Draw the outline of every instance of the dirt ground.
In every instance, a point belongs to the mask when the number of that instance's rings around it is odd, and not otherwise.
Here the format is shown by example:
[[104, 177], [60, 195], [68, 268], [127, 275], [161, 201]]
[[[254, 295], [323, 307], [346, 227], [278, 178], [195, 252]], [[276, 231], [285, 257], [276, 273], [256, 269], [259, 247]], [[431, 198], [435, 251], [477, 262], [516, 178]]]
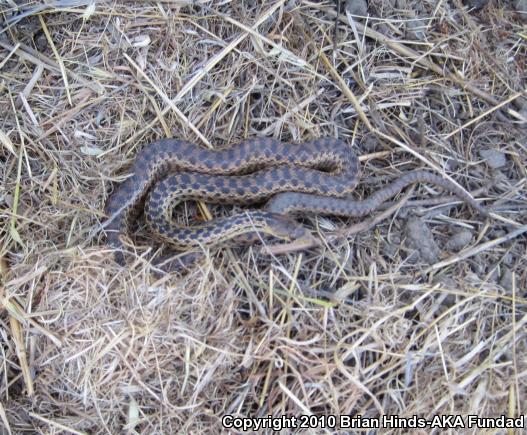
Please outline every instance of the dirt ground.
[[[0, 335], [0, 434], [216, 433], [237, 424], [278, 426], [297, 418], [318, 433], [333, 433], [346, 415], [357, 427], [382, 422], [382, 416], [397, 417], [400, 425], [444, 415], [463, 416], [413, 433], [439, 432], [457, 424], [456, 433], [480, 433], [498, 420], [483, 420], [471, 427], [467, 416], [515, 418], [527, 414], [527, 187], [527, 113], [526, 74], [527, 7], [523, 1], [440, 1], [382, 0], [327, 2], [301, 0], [237, 1], [132, 1], [51, 0], [47, 2], [0, 0]], [[362, 177], [353, 197], [366, 198], [394, 178], [412, 169], [425, 168], [454, 180], [490, 211], [488, 218], [431, 184], [410, 187], [365, 220], [310, 215], [301, 220], [321, 245], [271, 256], [258, 246], [204, 248], [204, 258], [187, 271], [160, 272], [150, 260], [154, 245], [142, 224], [130, 236], [131, 260], [124, 266], [117, 264], [103, 232], [105, 200], [127, 176], [137, 151], [158, 138], [182, 138], [207, 147], [221, 147], [255, 136], [298, 142], [328, 135], [346, 141], [361, 158]], [[392, 420], [380, 433], [407, 433]], [[233, 207], [207, 206], [215, 214], [230, 214]]]

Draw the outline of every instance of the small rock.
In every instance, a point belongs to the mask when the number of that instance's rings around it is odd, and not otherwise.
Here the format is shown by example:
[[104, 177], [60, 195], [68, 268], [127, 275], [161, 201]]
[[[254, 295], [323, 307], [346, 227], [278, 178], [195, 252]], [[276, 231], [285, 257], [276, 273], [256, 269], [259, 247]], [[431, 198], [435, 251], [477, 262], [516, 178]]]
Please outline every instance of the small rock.
[[417, 251], [422, 261], [430, 264], [435, 262], [439, 259], [440, 250], [434, 239], [431, 231], [424, 221], [415, 218], [408, 221], [405, 229], [406, 237], [406, 246]]
[[347, 0], [345, 6], [346, 12], [352, 15], [358, 16], [365, 17], [368, 15], [367, 8], [367, 2], [364, 0]]
[[488, 165], [493, 169], [501, 168], [501, 167], [505, 166], [507, 162], [505, 154], [500, 151], [493, 149], [488, 149], [484, 150], [480, 150], [479, 153], [481, 158], [485, 160]]
[[467, 230], [462, 230], [457, 232], [448, 240], [446, 244], [446, 248], [451, 251], [458, 251], [468, 245], [471, 241], [473, 236], [471, 231]]

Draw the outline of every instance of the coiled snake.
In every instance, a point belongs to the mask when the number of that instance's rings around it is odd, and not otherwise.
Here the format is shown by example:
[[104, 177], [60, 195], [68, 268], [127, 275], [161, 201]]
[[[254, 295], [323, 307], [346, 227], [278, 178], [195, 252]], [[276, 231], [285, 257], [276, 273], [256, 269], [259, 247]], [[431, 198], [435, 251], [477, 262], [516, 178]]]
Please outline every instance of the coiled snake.
[[[107, 202], [105, 211], [109, 219], [106, 226], [107, 239], [110, 245], [118, 250], [116, 257], [120, 263], [124, 262], [121, 236], [128, 231], [129, 225], [138, 215], [146, 199], [145, 212], [146, 221], [158, 238], [181, 249], [218, 243], [244, 233], [263, 232], [284, 239], [296, 239], [305, 233], [304, 227], [284, 214], [296, 212], [330, 214], [359, 217], [369, 214], [408, 185], [417, 182], [427, 182], [444, 188], [468, 203], [483, 215], [487, 213], [469, 194], [451, 182], [431, 172], [418, 170], [407, 173], [362, 202], [344, 198], [357, 186], [360, 171], [358, 159], [345, 142], [332, 138], [322, 138], [298, 144], [286, 143], [267, 138], [252, 138], [228, 149], [214, 150], [204, 149], [190, 142], [172, 139], [159, 140], [142, 149], [138, 154], [132, 168], [133, 174], [120, 185]], [[231, 203], [250, 204], [271, 198], [264, 209], [248, 211], [227, 218], [217, 219], [187, 228], [178, 227], [170, 218], [176, 202], [199, 199], [215, 203]]]

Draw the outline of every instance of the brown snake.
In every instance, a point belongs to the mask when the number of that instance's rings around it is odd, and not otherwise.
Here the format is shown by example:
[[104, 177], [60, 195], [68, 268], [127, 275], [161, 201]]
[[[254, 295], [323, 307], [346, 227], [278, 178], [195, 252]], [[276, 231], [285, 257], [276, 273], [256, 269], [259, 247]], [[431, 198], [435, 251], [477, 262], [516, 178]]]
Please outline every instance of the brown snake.
[[[345, 198], [357, 185], [360, 171], [358, 159], [345, 142], [332, 138], [322, 138], [298, 144], [286, 143], [266, 138], [253, 138], [227, 149], [213, 150], [204, 149], [190, 142], [172, 139], [159, 140], [142, 149], [138, 154], [133, 165], [131, 176], [120, 185], [107, 202], [105, 211], [109, 219], [106, 226], [108, 242], [114, 248], [123, 251], [121, 236], [127, 232], [130, 224], [140, 212], [146, 199], [145, 211], [146, 221], [158, 238], [180, 248], [214, 244], [245, 233], [264, 232], [283, 239], [296, 239], [305, 233], [303, 227], [283, 214], [303, 212], [357, 217], [369, 214], [408, 185], [417, 182], [425, 182], [440, 186], [468, 203], [483, 215], [488, 213], [469, 194], [450, 181], [428, 171], [416, 170], [405, 174], [363, 201], [356, 201]], [[265, 210], [252, 210], [227, 218], [218, 219], [188, 228], [178, 227], [171, 219], [171, 214], [176, 202], [199, 199], [216, 203], [237, 203], [246, 204], [260, 202], [271, 197]], [[117, 261], [124, 263], [122, 252], [116, 254]]]

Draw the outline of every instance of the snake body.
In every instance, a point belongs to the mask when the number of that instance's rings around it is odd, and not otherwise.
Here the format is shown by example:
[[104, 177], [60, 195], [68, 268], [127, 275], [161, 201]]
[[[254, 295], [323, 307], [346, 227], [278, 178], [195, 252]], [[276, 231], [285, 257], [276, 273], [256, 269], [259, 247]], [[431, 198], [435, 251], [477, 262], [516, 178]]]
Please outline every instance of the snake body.
[[[122, 183], [106, 202], [105, 212], [109, 219], [106, 225], [107, 240], [111, 247], [123, 251], [121, 236], [128, 232], [129, 226], [140, 212], [150, 188], [159, 183], [150, 194], [146, 211], [146, 219], [158, 237], [180, 248], [191, 245], [210, 244], [245, 232], [262, 231], [283, 238], [293, 238], [301, 232], [300, 226], [290, 219], [269, 211], [259, 211], [245, 212], [235, 216], [229, 221], [212, 222], [190, 229], [175, 228], [164, 221], [169, 215], [167, 203], [164, 199], [175, 197], [170, 189], [177, 185], [182, 196], [203, 193], [210, 200], [217, 201], [249, 203], [264, 199], [264, 197], [281, 192], [293, 191], [325, 195], [342, 196], [352, 191], [359, 179], [359, 164], [357, 158], [345, 142], [330, 138], [323, 138], [298, 144], [286, 143], [267, 138], [256, 138], [247, 140], [227, 149], [209, 150], [190, 142], [172, 139], [159, 140], [142, 149], [137, 155], [132, 168], [132, 175]], [[117, 254], [119, 262], [124, 262], [123, 257]], [[210, 178], [204, 179], [207, 174]]]
[[[484, 215], [486, 211], [464, 190], [438, 175], [422, 170], [409, 172], [363, 201], [353, 201], [346, 198], [357, 185], [360, 171], [357, 157], [345, 142], [332, 138], [322, 138], [298, 144], [286, 143], [267, 138], [252, 138], [227, 149], [211, 150], [202, 148], [191, 142], [172, 139], [159, 140], [142, 149], [135, 159], [130, 177], [123, 182], [107, 201], [105, 211], [109, 219], [106, 226], [108, 242], [114, 248], [122, 250], [123, 246], [121, 239], [145, 204], [146, 221], [158, 238], [180, 248], [203, 245], [214, 244], [243, 233], [260, 231], [286, 239], [294, 239], [303, 233], [303, 227], [283, 214], [293, 212], [310, 212], [348, 216], [363, 216], [372, 212], [383, 202], [413, 182], [428, 182], [440, 186], [458, 196]], [[188, 228], [177, 227], [171, 220], [171, 210], [178, 201], [202, 199], [209, 202], [247, 204], [262, 201], [271, 197], [266, 209], [244, 212], [229, 218], [218, 219]]]

